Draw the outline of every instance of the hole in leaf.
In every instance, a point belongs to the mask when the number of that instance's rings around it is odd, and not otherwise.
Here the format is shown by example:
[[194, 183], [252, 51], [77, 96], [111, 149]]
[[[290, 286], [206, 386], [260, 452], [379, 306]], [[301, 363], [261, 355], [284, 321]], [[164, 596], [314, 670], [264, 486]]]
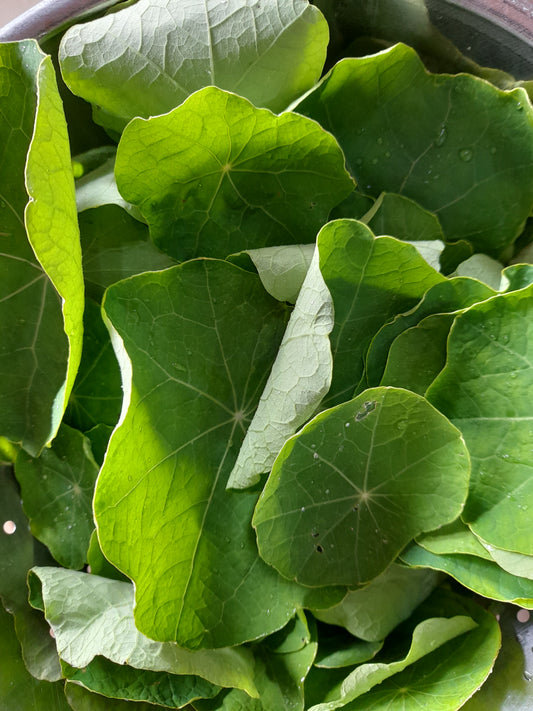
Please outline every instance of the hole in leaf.
[[323, 553], [323, 547], [320, 545], [316, 545], [315, 548], [316, 552], [319, 553]]

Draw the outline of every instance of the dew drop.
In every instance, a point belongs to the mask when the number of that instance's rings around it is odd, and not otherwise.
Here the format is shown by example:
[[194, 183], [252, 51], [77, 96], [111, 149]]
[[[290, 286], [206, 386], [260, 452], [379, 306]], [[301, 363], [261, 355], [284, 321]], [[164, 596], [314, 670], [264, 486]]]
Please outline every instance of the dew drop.
[[54, 638], [55, 640], [55, 635], [53, 630], [51, 627], [49, 630], [50, 637]]
[[491, 147], [490, 152], [493, 156], [494, 155], [498, 152], [497, 151], [496, 147]]
[[306, 508], [305, 510], [305, 507], [301, 507], [301, 512], [305, 512]]
[[359, 158], [355, 160], [356, 165], [357, 165], [361, 166], [363, 162], [364, 161], [360, 158]]
[[459, 158], [464, 162], [469, 162], [472, 160], [473, 156], [473, 151], [468, 148], [464, 148], [459, 151]]
[[3, 527], [3, 531], [8, 535], [12, 535], [16, 530], [16, 526], [15, 522], [11, 520], [8, 520], [4, 522]]
[[373, 158], [371, 162], [373, 166], [378, 164], [378, 158]]
[[345, 427], [349, 427], [350, 425], [349, 421], [348, 423], [347, 421], [345, 424]]
[[377, 139], [377, 143], [380, 145], [384, 144], [383, 143], [383, 139], [384, 138], [380, 137]]
[[386, 151], [385, 153], [385, 157], [389, 159], [391, 158], [391, 153], [390, 151]]
[[329, 495], [330, 491], [331, 490], [327, 489], [325, 491], [325, 495]]
[[439, 147], [439, 148], [445, 144], [446, 140], [448, 137], [448, 133], [446, 130], [446, 126], [441, 126], [439, 135], [437, 137], [435, 141], [435, 145]]
[[530, 671], [525, 671], [523, 675], [524, 680], [528, 682], [533, 678], [533, 673], [529, 672]]
[[320, 458], [319, 457], [318, 453], [316, 452], [313, 453], [313, 458], [316, 459]]

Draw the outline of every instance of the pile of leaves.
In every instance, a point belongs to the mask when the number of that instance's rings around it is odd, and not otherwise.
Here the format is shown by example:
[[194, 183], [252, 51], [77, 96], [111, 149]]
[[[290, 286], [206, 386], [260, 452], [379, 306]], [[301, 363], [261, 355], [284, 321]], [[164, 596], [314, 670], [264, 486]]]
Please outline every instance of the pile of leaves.
[[[528, 609], [533, 609], [532, 458], [533, 326], [533, 112], [526, 90], [507, 75], [469, 63], [432, 30], [423, 3], [411, 3], [410, 43], [439, 46], [449, 62], [466, 64], [471, 73], [429, 72], [414, 48], [389, 36], [390, 15], [369, 12], [370, 3], [340, 3], [344, 19], [325, 1], [320, 9], [304, 0], [140, 0], [126, 3], [43, 44], [28, 40], [0, 45], [0, 453], [0, 586], [0, 708], [21, 711], [187, 709], [191, 711], [239, 711], [403, 709], [526, 709], [532, 660]], [[360, 18], [362, 31], [336, 62], [346, 17]]]

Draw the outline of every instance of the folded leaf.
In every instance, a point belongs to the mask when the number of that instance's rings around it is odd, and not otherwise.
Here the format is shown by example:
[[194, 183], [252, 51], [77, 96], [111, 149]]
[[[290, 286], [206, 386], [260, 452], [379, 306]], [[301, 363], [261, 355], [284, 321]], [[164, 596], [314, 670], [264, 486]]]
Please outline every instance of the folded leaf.
[[315, 122], [293, 113], [276, 115], [265, 109], [258, 109], [245, 99], [214, 87], [207, 87], [190, 96], [183, 104], [168, 114], [148, 119], [134, 119], [125, 130], [118, 148], [115, 171], [118, 188], [125, 199], [138, 207], [149, 225], [152, 238], [161, 249], [179, 260], [200, 256], [222, 257], [242, 250], [270, 246], [314, 242], [318, 230], [327, 220], [330, 210], [353, 190], [354, 185], [344, 166], [344, 156], [334, 138]]
[[0, 73], [5, 79], [6, 92], [0, 98], [0, 141], [6, 156], [0, 168], [0, 237], [2, 244], [0, 259], [3, 276], [0, 294], [0, 315], [2, 351], [0, 358], [0, 435], [19, 443], [34, 457], [55, 436], [80, 362], [82, 341], [83, 283], [72, 170], [66, 125], [51, 59], [41, 52], [36, 42], [29, 40], [18, 43], [3, 44], [0, 49]]
[[147, 638], [136, 629], [133, 617], [134, 592], [131, 584], [71, 570], [48, 567], [34, 567], [29, 575], [30, 601], [33, 606], [43, 610], [53, 632], [61, 659], [73, 667], [84, 668], [97, 656], [102, 656], [117, 664], [127, 664], [136, 669], [167, 672], [178, 675], [195, 675], [219, 685], [239, 688], [254, 696], [256, 692], [253, 681], [253, 663], [251, 655], [245, 648], [191, 651], [180, 648], [175, 643], [159, 643]]
[[408, 542], [422, 532], [450, 522], [461, 512], [467, 494], [470, 468], [468, 453], [458, 430], [421, 397], [401, 389], [378, 388], [367, 390], [355, 399], [321, 413], [287, 442], [277, 459], [257, 505], [253, 520], [261, 556], [284, 576], [310, 586], [333, 585], [355, 585], [368, 582], [384, 571]]
[[320, 272], [318, 250], [314, 255], [291, 316], [270, 375], [228, 481], [228, 488], [245, 488], [257, 482], [261, 473], [270, 471], [277, 455], [288, 438], [313, 415], [331, 385], [332, 359], [329, 337], [334, 321], [332, 298]]
[[411, 544], [401, 555], [401, 560], [411, 566], [416, 567], [425, 567], [445, 572], [457, 580], [463, 585], [478, 594], [491, 599], [517, 604], [533, 610], [533, 581], [513, 575], [505, 571], [495, 563], [476, 556], [459, 554], [443, 555], [436, 555], [415, 544]]

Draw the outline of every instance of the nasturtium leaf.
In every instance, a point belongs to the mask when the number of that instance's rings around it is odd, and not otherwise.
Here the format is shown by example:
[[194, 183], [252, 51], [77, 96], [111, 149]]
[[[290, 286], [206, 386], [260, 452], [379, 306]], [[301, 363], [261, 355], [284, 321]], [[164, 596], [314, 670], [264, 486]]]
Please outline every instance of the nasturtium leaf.
[[480, 538], [496, 547], [529, 555], [533, 555], [533, 538], [531, 526], [531, 511], [533, 507], [533, 476], [531, 468], [531, 445], [533, 429], [533, 410], [531, 396], [531, 385], [533, 381], [533, 287], [499, 295], [475, 305], [456, 317], [448, 339], [447, 364], [427, 391], [427, 398], [462, 431], [472, 459], [472, 477], [463, 519]]
[[488, 544], [484, 545], [489, 554], [490, 559], [494, 560], [502, 569], [514, 575], [527, 578], [533, 581], [533, 556], [529, 556], [500, 549]]
[[81, 354], [83, 297], [81, 258], [67, 130], [50, 57], [42, 53], [35, 41], [2, 44], [0, 48], [0, 142], [4, 150], [0, 167], [0, 262], [3, 276], [0, 294], [0, 317], [2, 350], [0, 356], [0, 435], [19, 443], [34, 456], [55, 436], [75, 377]]
[[[134, 668], [128, 664], [116, 664], [103, 657], [98, 656], [82, 669], [77, 669], [65, 663], [62, 666], [65, 678], [74, 681], [88, 689], [111, 699], [123, 699], [137, 702], [142, 701], [158, 705], [154, 708], [159, 710], [162, 706], [172, 708], [182, 708], [191, 701], [200, 698], [211, 698], [220, 692], [221, 688], [197, 676], [189, 675], [180, 675]], [[243, 696], [250, 699], [246, 692], [242, 691]]]
[[[533, 624], [531, 620], [525, 623], [518, 622], [516, 618], [516, 608], [506, 605], [501, 605], [492, 612], [497, 615], [502, 635], [502, 645], [491, 674], [485, 683], [461, 708], [465, 711], [485, 711], [489, 709], [493, 711], [530, 711], [531, 705], [531, 682], [527, 669], [527, 657], [531, 657], [533, 637]], [[524, 629], [526, 627], [526, 644], [521, 643]]]
[[333, 208], [330, 214], [330, 220], [346, 218], [360, 220], [371, 211], [375, 201], [373, 197], [364, 194], [355, 189], [343, 201]]
[[505, 571], [495, 563], [477, 556], [460, 554], [440, 555], [435, 554], [413, 543], [401, 555], [401, 560], [407, 564], [414, 567], [430, 568], [444, 572], [457, 580], [464, 586], [485, 597], [505, 602], [511, 602], [533, 610], [533, 581], [513, 575]]
[[432, 286], [415, 306], [405, 313], [400, 313], [390, 322], [385, 324], [373, 338], [366, 357], [366, 378], [369, 385], [378, 385], [383, 374], [390, 347], [397, 336], [406, 330], [416, 325], [430, 314], [450, 313], [470, 306], [476, 303], [487, 299], [495, 295], [495, 291], [488, 286], [475, 279], [467, 277], [456, 277], [444, 280]]
[[35, 537], [46, 545], [56, 560], [65, 567], [79, 569], [85, 564], [89, 541], [93, 528], [92, 499], [98, 468], [91, 451], [90, 443], [82, 433], [63, 424], [51, 447], [44, 450], [39, 458], [33, 458], [24, 452], [19, 453], [15, 468], [16, 477], [21, 487], [24, 510], [30, 521], [31, 529]]
[[352, 636], [342, 637], [338, 634], [329, 638], [324, 642], [320, 639], [319, 647], [315, 661], [314, 666], [323, 669], [333, 669], [356, 665], [370, 660], [380, 651], [383, 645], [383, 641], [370, 642], [354, 639]]
[[387, 679], [343, 708], [347, 711], [418, 711], [422, 708], [429, 708], [433, 711], [456, 711], [483, 683], [490, 673], [499, 650], [501, 637], [499, 626], [494, 616], [471, 599], [438, 590], [415, 612], [414, 619], [404, 623], [407, 629], [416, 621], [428, 616], [447, 615], [469, 616], [474, 623], [474, 628], [442, 645], [399, 673]]
[[377, 199], [370, 212], [362, 219], [372, 230], [377, 235], [390, 235], [409, 242], [426, 241], [438, 241], [443, 242], [445, 238], [437, 216], [422, 207], [414, 201], [402, 195], [391, 193], [382, 193]]
[[41, 615], [31, 608], [28, 603], [27, 572], [35, 564], [40, 553], [38, 549], [39, 544], [31, 535], [27, 519], [23, 511], [19, 491], [11, 467], [0, 466], [0, 599], [4, 606], [14, 617], [15, 630], [22, 649], [22, 656], [27, 669], [36, 678], [49, 681], [56, 681], [62, 677], [55, 645], [49, 635], [49, 629]]
[[280, 111], [317, 82], [323, 67], [329, 35], [327, 23], [319, 10], [304, 0], [252, 0], [244, 4], [238, 0], [140, 0], [131, 6], [88, 23], [70, 28], [63, 38], [60, 49], [60, 60], [63, 76], [70, 89], [108, 114], [112, 128], [119, 129], [135, 116], [147, 117], [167, 112], [185, 100], [189, 94], [210, 84], [243, 95], [258, 106]]
[[321, 621], [346, 628], [352, 635], [366, 641], [375, 642], [382, 640], [400, 623], [408, 617], [413, 611], [432, 591], [439, 581], [439, 577], [435, 572], [427, 570], [414, 570], [394, 563], [362, 589], [349, 591], [340, 603], [326, 610], [313, 610], [314, 615]]
[[413, 246], [387, 236], [375, 237], [365, 224], [352, 220], [338, 220], [327, 224], [319, 234], [317, 242], [320, 260], [320, 269], [333, 301], [335, 324], [330, 337], [333, 360], [333, 374], [330, 390], [323, 402], [324, 407], [338, 404], [350, 398], [364, 376], [364, 359], [372, 337], [389, 319], [414, 307], [430, 287], [446, 279], [430, 266]]
[[422, 658], [436, 650], [447, 642], [474, 629], [477, 625], [471, 617], [464, 615], [458, 615], [450, 618], [438, 617], [427, 619], [417, 625], [413, 632], [411, 645], [407, 654], [404, 658], [394, 662], [386, 663], [376, 661], [358, 666], [338, 685], [328, 691], [323, 702], [312, 706], [309, 711], [334, 711], [339, 708], [350, 708], [350, 703], [390, 677], [399, 673]]
[[98, 540], [96, 530], [94, 530], [91, 536], [87, 553], [87, 563], [88, 565], [87, 572], [102, 577], [129, 582], [129, 579], [119, 571], [106, 559], [101, 550]]
[[491, 560], [491, 556], [478, 539], [460, 518], [455, 521], [442, 527], [436, 531], [429, 532], [417, 537], [416, 542], [425, 549], [437, 555], [458, 554], [472, 555], [483, 558], [487, 560]]
[[468, 453], [459, 431], [421, 397], [403, 389], [375, 388], [366, 391], [354, 399], [320, 414], [287, 442], [277, 459], [257, 505], [253, 520], [261, 557], [285, 576], [308, 586], [333, 585], [355, 585], [368, 582], [384, 571], [413, 537], [452, 521], [461, 513], [467, 493], [470, 468]]
[[106, 205], [99, 208], [88, 210], [79, 215], [84, 272], [87, 294], [95, 300], [100, 301], [106, 288], [117, 281], [145, 271], [157, 271], [174, 265], [176, 261], [158, 250], [150, 240], [147, 227], [127, 214], [124, 210], [115, 205]]
[[[71, 709], [75, 711], [173, 711], [170, 707], [155, 706], [152, 703], [128, 701], [120, 699], [114, 699], [94, 693], [81, 686], [76, 682], [71, 682], [67, 680], [65, 684], [65, 694]], [[194, 711], [193, 706], [186, 706], [183, 711]]]
[[235, 689], [229, 692], [223, 692], [213, 700], [201, 700], [193, 702], [196, 711], [304, 711], [304, 682], [315, 658], [317, 649], [316, 632], [316, 625], [312, 625], [311, 637], [304, 645], [294, 651], [283, 653], [273, 653], [268, 646], [268, 639], [261, 643], [253, 646], [255, 665], [255, 681], [260, 697], [254, 700], [246, 697], [242, 691]]
[[316, 250], [292, 313], [270, 375], [228, 481], [228, 488], [245, 488], [257, 482], [261, 473], [270, 471], [277, 455], [288, 438], [313, 415], [331, 384], [332, 360], [329, 336], [334, 324], [333, 306], [331, 296], [320, 271], [318, 250]]
[[315, 630], [315, 622], [310, 617], [312, 624], [309, 622], [304, 612], [301, 609], [284, 628], [264, 639], [262, 643], [275, 654], [284, 654], [294, 652], [301, 649], [310, 642]]
[[11, 615], [4, 610], [0, 603], [0, 657], [2, 661], [0, 669], [0, 699], [1, 707], [7, 711], [36, 711], [36, 709], [46, 709], [46, 711], [71, 711], [64, 695], [62, 683], [36, 680], [28, 671], [21, 656], [20, 646], [15, 632]]
[[86, 431], [99, 424], [114, 426], [118, 420], [121, 411], [122, 399], [120, 372], [106, 326], [102, 319], [99, 305], [91, 299], [86, 299], [84, 317], [84, 340], [82, 356], [77, 378], [69, 400], [69, 404], [65, 413], [64, 422], [76, 429]]
[[115, 164], [115, 157], [113, 157], [94, 170], [87, 175], [76, 181], [76, 201], [77, 209], [79, 213], [106, 205], [115, 205], [127, 212], [138, 221], [142, 221], [142, 217], [138, 209], [134, 206], [125, 201], [119, 192], [116, 183], [114, 172]]
[[252, 262], [266, 290], [278, 300], [295, 303], [311, 262], [315, 248], [315, 243], [298, 245], [288, 245], [248, 250], [228, 257], [229, 261], [246, 269], [246, 259]]
[[475, 254], [466, 260], [460, 263], [455, 270], [455, 276], [464, 276], [476, 279], [489, 286], [496, 291], [504, 291], [508, 285], [507, 280], [503, 277], [502, 272], [504, 268], [502, 263], [485, 254]]
[[[98, 145], [72, 157], [72, 164], [74, 177], [78, 181], [89, 173], [98, 169], [109, 161], [113, 160], [116, 154], [116, 146], [112, 145]], [[79, 181], [76, 185], [76, 192], [79, 185]]]
[[253, 660], [249, 651], [244, 648], [192, 651], [183, 649], [172, 643], [160, 643], [147, 638], [136, 629], [133, 616], [134, 593], [132, 584], [71, 570], [49, 567], [34, 567], [29, 574], [30, 603], [44, 612], [55, 638], [60, 659], [72, 666], [82, 669], [100, 655], [117, 664], [127, 664], [135, 668], [174, 674], [199, 676], [214, 684], [242, 689], [252, 696], [257, 694], [253, 681]]
[[98, 424], [86, 432], [84, 434], [90, 442], [91, 448], [94, 458], [98, 465], [101, 465], [103, 462], [107, 445], [113, 430], [111, 426], [102, 424]]
[[138, 207], [149, 225], [152, 238], [161, 249], [179, 260], [200, 256], [225, 257], [232, 253], [252, 248], [313, 242], [320, 227], [327, 221], [330, 210], [353, 190], [353, 181], [346, 171], [344, 155], [333, 137], [312, 120], [293, 113], [276, 115], [265, 109], [257, 109], [246, 99], [213, 87], [207, 87], [190, 96], [183, 104], [167, 114], [149, 119], [134, 119], [125, 130], [118, 148], [115, 171], [118, 188], [125, 199]]
[[533, 263], [529, 264], [513, 264], [507, 267], [503, 271], [503, 276], [509, 283], [509, 285], [505, 291], [513, 291], [522, 289], [533, 284]]
[[487, 82], [466, 74], [451, 76], [428, 73], [413, 49], [403, 45], [397, 45], [375, 55], [341, 60], [318, 85], [297, 106], [296, 111], [315, 119], [336, 137], [345, 153], [350, 172], [364, 191], [375, 196], [384, 191], [404, 195], [414, 200], [438, 217], [447, 241], [468, 240], [478, 250], [496, 256], [520, 234], [533, 202], [533, 112], [525, 90], [501, 91]]
[[[26, 579], [28, 570], [34, 563], [33, 539], [30, 532], [27, 519], [23, 511], [19, 491], [11, 466], [0, 465], [0, 597], [6, 608], [12, 612], [21, 607], [27, 602], [27, 590]], [[10, 533], [5, 532], [4, 525], [7, 529]]]
[[455, 318], [455, 314], [435, 314], [422, 319], [417, 325], [407, 329], [397, 336], [390, 347], [384, 371], [379, 384], [383, 386], [401, 387], [423, 395], [444, 367], [446, 360], [446, 348], [449, 332]]
[[343, 590], [312, 591], [285, 580], [260, 560], [250, 522], [257, 497], [257, 492], [227, 492], [226, 484], [249, 420], [254, 411], [276, 353], [286, 322], [286, 308], [266, 293], [257, 276], [220, 260], [195, 260], [167, 270], [135, 276], [109, 288], [104, 303], [123, 374], [127, 410], [113, 433], [97, 484], [94, 505], [100, 543], [106, 558], [135, 581], [136, 596], [135, 619], [140, 631], [157, 640], [176, 640], [181, 646], [230, 646], [268, 634], [284, 626], [300, 607], [330, 606], [342, 597]]

